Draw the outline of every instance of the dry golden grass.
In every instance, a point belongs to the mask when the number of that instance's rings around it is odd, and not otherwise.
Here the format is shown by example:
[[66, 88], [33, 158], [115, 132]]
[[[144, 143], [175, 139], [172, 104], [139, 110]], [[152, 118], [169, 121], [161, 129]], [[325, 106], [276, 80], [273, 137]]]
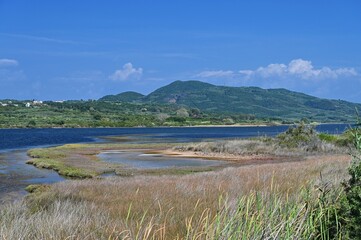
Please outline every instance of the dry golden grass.
[[[69, 239], [106, 239], [107, 237], [124, 239], [195, 239], [198, 233], [204, 233], [207, 225], [204, 221], [210, 221], [223, 208], [223, 200], [227, 198], [227, 204], [232, 207], [236, 206], [239, 198], [257, 193], [266, 197], [275, 193], [283, 199], [298, 199], [301, 189], [308, 186], [315, 187], [319, 184], [321, 172], [323, 182], [328, 182], [338, 185], [342, 179], [347, 177], [346, 168], [351, 158], [346, 155], [323, 155], [321, 156], [308, 156], [305, 161], [256, 165], [227, 168], [220, 171], [181, 176], [138, 176], [126, 178], [116, 177], [105, 179], [95, 179], [71, 181], [54, 184], [49, 191], [32, 196], [27, 201], [28, 207], [15, 214], [25, 217], [29, 209], [36, 214], [31, 215], [31, 221], [37, 221], [42, 222], [38, 218], [46, 216], [49, 222], [54, 222], [53, 235], [63, 238], [73, 234]], [[15, 216], [12, 221], [2, 222], [1, 236], [9, 236], [14, 233], [14, 226], [26, 229], [28, 236], [39, 236], [50, 237], [44, 233], [43, 225], [34, 225], [29, 229], [25, 228], [26, 221], [18, 221]], [[71, 227], [64, 223], [66, 216], [55, 209], [63, 209], [65, 203], [70, 208], [66, 211], [62, 210], [74, 217], [73, 221], [84, 221], [84, 227], [79, 229]], [[192, 238], [185, 236], [191, 232]], [[71, 215], [71, 208], [75, 211]], [[98, 222], [99, 215], [102, 220]], [[204, 236], [197, 239], [205, 239]]]
[[288, 156], [286, 157], [305, 155], [325, 154], [338, 153], [346, 153], [350, 150], [345, 147], [339, 147], [331, 143], [329, 143], [321, 140], [315, 135], [313, 141], [307, 143], [305, 146], [293, 148], [282, 146], [276, 138], [265, 138], [245, 139], [225, 140], [208, 142], [188, 143], [173, 147], [173, 150], [180, 152], [195, 153], [202, 156], [224, 158], [238, 158], [244, 156], [256, 155], [279, 156]]

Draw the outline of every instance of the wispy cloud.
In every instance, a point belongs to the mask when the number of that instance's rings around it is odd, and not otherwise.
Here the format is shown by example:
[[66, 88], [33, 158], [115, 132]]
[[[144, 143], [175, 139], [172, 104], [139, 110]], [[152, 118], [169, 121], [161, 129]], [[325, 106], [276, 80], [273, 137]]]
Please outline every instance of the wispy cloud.
[[356, 76], [358, 75], [357, 71], [353, 68], [332, 68], [328, 67], [316, 68], [313, 65], [311, 61], [300, 59], [295, 59], [286, 64], [274, 63], [269, 65], [265, 67], [260, 67], [255, 70], [240, 70], [239, 73], [245, 77], [250, 78], [260, 78], [283, 77], [296, 77], [302, 79], [316, 80], [325, 79], [336, 79], [340, 77], [351, 76]]
[[18, 66], [18, 61], [13, 59], [9, 59], [3, 58], [5, 59], [0, 59], [0, 67], [5, 67]]
[[[202, 80], [216, 84], [226, 84], [230, 86], [258, 86], [264, 88], [284, 88], [302, 92], [320, 97], [332, 98], [349, 99], [354, 92], [358, 93], [361, 83], [361, 74], [355, 68], [349, 67], [339, 67], [339, 68], [327, 66], [319, 67], [314, 66], [311, 61], [302, 59], [294, 59], [287, 63], [273, 63], [253, 69], [248, 69], [234, 70], [236, 69], [227, 70], [221, 69], [204, 71], [192, 76]], [[356, 97], [352, 97], [353, 101], [361, 102]]]
[[228, 77], [232, 77], [236, 74], [232, 71], [226, 70], [228, 71], [222, 70], [217, 70], [215, 71], [203, 71], [195, 75], [195, 77], [206, 78], [215, 78], [219, 77], [220, 78]]
[[291, 77], [297, 79], [311, 80], [332, 79], [337, 79], [341, 77], [352, 77], [360, 75], [354, 68], [333, 68], [325, 66], [326, 67], [316, 68], [314, 67], [311, 61], [300, 59], [293, 59], [288, 64], [278, 63], [273, 63], [268, 65], [264, 67], [259, 67], [254, 70], [249, 69], [245, 69], [237, 71], [227, 70], [214, 70], [204, 71], [197, 74], [193, 77], [206, 78], [234, 78], [251, 80], [254, 79], [274, 79], [275, 77], [280, 78], [287, 78]]
[[0, 36], [12, 37], [16, 38], [20, 38], [29, 40], [47, 42], [51, 43], [66, 44], [85, 44], [87, 43], [81, 42], [68, 40], [53, 38], [41, 36], [37, 36], [24, 34], [16, 34], [4, 33], [0, 33]]
[[134, 68], [132, 64], [133, 63], [127, 63], [123, 65], [122, 69], [116, 70], [113, 74], [109, 76], [110, 79], [116, 81], [122, 81], [130, 79], [140, 79], [143, 73], [143, 69], [141, 68]]

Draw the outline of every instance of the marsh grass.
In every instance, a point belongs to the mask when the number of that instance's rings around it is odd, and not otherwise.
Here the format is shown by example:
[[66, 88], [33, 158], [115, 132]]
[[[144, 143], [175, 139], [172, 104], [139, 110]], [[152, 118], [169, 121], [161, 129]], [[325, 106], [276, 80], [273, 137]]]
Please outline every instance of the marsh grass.
[[332, 135], [317, 133], [312, 126], [304, 125], [302, 124], [298, 126], [289, 128], [286, 132], [280, 134], [274, 138], [264, 137], [249, 139], [240, 139], [216, 141], [210, 142], [190, 143], [173, 147], [174, 150], [179, 151], [188, 151], [201, 153], [205, 155], [211, 156], [215, 154], [222, 154], [225, 156], [260, 155], [277, 156], [289, 156], [322, 154], [337, 153], [345, 153], [349, 151], [348, 144], [338, 144], [345, 138]]
[[32, 149], [28, 151], [28, 155], [32, 158], [26, 162], [29, 164], [31, 164], [39, 168], [51, 169], [58, 172], [62, 176], [73, 178], [89, 178], [93, 177], [97, 175], [96, 171], [71, 165], [68, 160], [68, 154], [59, 147], [52, 148]]
[[[120, 165], [107, 163], [99, 160], [96, 155], [103, 151], [112, 150], [135, 150], [142, 149], [140, 150], [151, 149], [156, 150], [169, 148], [175, 145], [171, 143], [153, 144], [129, 144], [107, 143], [95, 144], [68, 144], [60, 146], [47, 148], [38, 148], [29, 150], [27, 155], [31, 158], [26, 162], [40, 168], [44, 168], [51, 169], [58, 172], [60, 175], [71, 178], [76, 178], [80, 179], [87, 178], [92, 178], [101, 174], [111, 172], [125, 172]], [[132, 175], [128, 171], [125, 175]]]
[[299, 162], [257, 165], [225, 169], [215, 172], [200, 173], [181, 176], [137, 176], [128, 178], [114, 177], [102, 179], [73, 180], [52, 185], [50, 189], [30, 195], [24, 202], [4, 207], [0, 211], [0, 238], [7, 239], [175, 239], [300, 239], [306, 238], [327, 239], [331, 226], [339, 227], [337, 222], [333, 222], [332, 200], [337, 199], [337, 191], [324, 194], [318, 189], [325, 189], [326, 184], [337, 189], [341, 181], [347, 177], [346, 167], [350, 161], [348, 157], [340, 155], [309, 158], [305, 161]]
[[[335, 213], [331, 207], [325, 206], [318, 198], [312, 199], [306, 195], [296, 200], [291, 199], [284, 196], [280, 196], [275, 192], [268, 195], [254, 192], [233, 201], [226, 198], [219, 197], [216, 209], [209, 208], [200, 200], [195, 203], [193, 208], [183, 216], [175, 216], [172, 209], [164, 213], [160, 204], [156, 214], [149, 213], [149, 209], [143, 209], [140, 213], [129, 204], [126, 217], [116, 218], [103, 209], [85, 201], [63, 200], [54, 202], [45, 208], [35, 212], [29, 212], [28, 206], [21, 204], [14, 205], [1, 212], [1, 219], [0, 236], [4, 239], [311, 239], [328, 239], [331, 230], [330, 225], [334, 228], [340, 228], [337, 221], [331, 222]], [[176, 221], [178, 223], [176, 227], [172, 226]], [[176, 217], [182, 217], [179, 221]]]
[[[315, 140], [312, 136], [309, 140], [301, 136], [296, 146], [284, 146], [275, 141], [293, 141], [289, 136], [275, 140], [266, 138], [255, 140], [238, 140], [189, 144], [174, 149], [182, 151], [197, 151], [208, 154], [251, 155], [283, 154], [303, 156], [304, 161], [284, 162], [224, 168], [217, 171], [199, 173], [187, 175], [174, 175], [119, 177], [66, 181], [42, 188], [35, 187], [33, 192], [22, 202], [6, 206], [0, 209], [0, 238], [7, 239], [192, 239], [317, 239], [344, 238], [343, 226], [338, 219], [337, 204], [341, 191], [341, 182], [348, 178], [346, 169], [350, 162], [350, 157], [319, 139]], [[145, 145], [119, 144], [95, 144], [83, 145], [75, 144], [44, 150], [38, 150], [28, 153], [36, 159], [60, 159], [63, 163], [71, 166], [82, 167], [90, 163], [95, 164], [88, 169], [100, 169], [104, 166], [93, 156], [100, 151], [111, 149], [144, 149]], [[80, 164], [72, 160], [80, 160]], [[171, 148], [176, 145], [166, 145]]]

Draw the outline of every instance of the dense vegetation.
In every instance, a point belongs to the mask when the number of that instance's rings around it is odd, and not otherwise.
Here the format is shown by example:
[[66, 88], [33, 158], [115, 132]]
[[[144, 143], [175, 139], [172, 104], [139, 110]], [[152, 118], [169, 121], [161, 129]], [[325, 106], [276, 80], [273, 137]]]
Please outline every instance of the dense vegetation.
[[128, 91], [129, 92], [125, 92], [115, 95], [108, 95], [103, 97], [98, 100], [103, 101], [108, 101], [125, 102], [134, 102], [139, 101], [145, 96], [141, 94], [136, 92]]
[[[120, 102], [110, 102], [87, 100], [89, 101], [76, 101], [54, 102], [49, 101], [38, 104], [32, 104], [34, 101], [9, 101], [13, 102], [7, 106], [0, 106], [0, 128], [42, 127], [130, 127], [145, 126], [149, 127], [158, 126], [179, 126], [202, 125], [216, 125], [242, 123], [251, 123], [268, 122], [271, 120], [265, 119], [255, 120], [255, 116], [242, 114], [230, 114], [206, 113], [194, 108], [186, 108], [181, 106], [169, 104], [136, 103]], [[26, 107], [25, 103], [31, 103], [30, 107]]]
[[205, 112], [232, 113], [250, 114], [254, 115], [258, 118], [272, 118], [280, 120], [295, 120], [305, 118], [311, 121], [340, 121], [338, 122], [352, 121], [355, 113], [355, 107], [360, 108], [361, 104], [356, 104], [340, 100], [334, 100], [322, 99], [304, 94], [283, 89], [263, 89], [256, 87], [233, 87], [219, 86], [197, 81], [176, 81], [153, 92], [137, 101], [156, 103], [159, 104], [170, 103], [187, 106], [191, 108], [197, 108]]
[[146, 96], [133, 92], [127, 92], [116, 95], [108, 95], [98, 100], [53, 102], [0, 100], [0, 128], [33, 127], [105, 127], [166, 126], [220, 125], [249, 124], [255, 124], [264, 123], [269, 124], [292, 123], [303, 121], [308, 122], [352, 122], [356, 107], [360, 108], [360, 104], [350, 103], [345, 101], [321, 99], [303, 94], [282, 89], [264, 89], [253, 87], [230, 87], [216, 86], [206, 83], [195, 81], [181, 82], [177, 81], [169, 85], [161, 88]]

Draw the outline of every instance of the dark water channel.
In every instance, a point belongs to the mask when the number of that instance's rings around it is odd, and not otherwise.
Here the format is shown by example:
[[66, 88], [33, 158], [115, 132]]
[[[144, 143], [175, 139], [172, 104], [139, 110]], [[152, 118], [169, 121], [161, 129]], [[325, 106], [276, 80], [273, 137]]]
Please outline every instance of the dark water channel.
[[[110, 141], [100, 138], [103, 136], [122, 136], [127, 137], [128, 143], [145, 143], [178, 142], [199, 141], [207, 139], [228, 139], [263, 136], [274, 136], [286, 130], [289, 126], [268, 126], [266, 127], [190, 127], [168, 128], [92, 128], [70, 129], [0, 129], [0, 203], [9, 199], [15, 199], [25, 194], [24, 188], [29, 184], [42, 183], [52, 183], [65, 180], [55, 172], [50, 170], [38, 169], [30, 165], [25, 164], [28, 158], [26, 153], [28, 149], [36, 147], [43, 147], [60, 145], [70, 143], [93, 142]], [[99, 156], [106, 161], [115, 161], [134, 168], [158, 168], [186, 166], [209, 166], [222, 164], [221, 162], [196, 159], [187, 159], [171, 158], [158, 155], [142, 155], [142, 153], [103, 153]], [[350, 125], [344, 124], [326, 124], [317, 126], [317, 131], [335, 134], [341, 133]]]

